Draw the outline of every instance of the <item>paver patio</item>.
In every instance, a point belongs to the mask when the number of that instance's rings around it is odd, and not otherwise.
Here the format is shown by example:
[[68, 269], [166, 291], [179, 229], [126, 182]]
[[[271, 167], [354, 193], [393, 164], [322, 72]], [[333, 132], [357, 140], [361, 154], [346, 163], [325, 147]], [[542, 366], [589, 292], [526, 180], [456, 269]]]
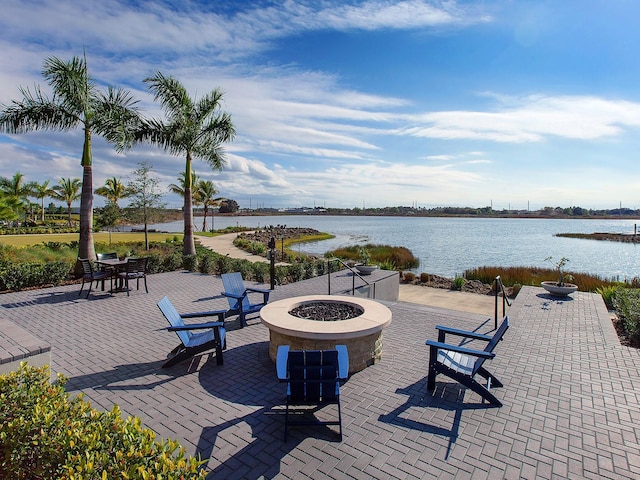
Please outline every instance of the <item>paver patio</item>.
[[[211, 478], [341, 478], [370, 479], [417, 478], [638, 478], [640, 474], [640, 400], [638, 394], [640, 359], [638, 351], [620, 345], [601, 297], [579, 292], [567, 300], [554, 299], [537, 287], [524, 287], [509, 311], [512, 325], [488, 367], [506, 385], [496, 393], [505, 406], [495, 409], [447, 378], [439, 376], [434, 396], [426, 391], [427, 338], [435, 338], [435, 324], [490, 331], [494, 322], [481, 315], [399, 302], [387, 303], [393, 314], [392, 324], [384, 333], [383, 360], [352, 376], [342, 389], [344, 441], [338, 444], [329, 430], [292, 429], [288, 443], [283, 442], [283, 417], [284, 385], [277, 382], [274, 367], [268, 356], [268, 330], [255, 319], [245, 329], [238, 329], [237, 320], [230, 321], [223, 367], [207, 354], [164, 371], [160, 368], [167, 354], [178, 342], [177, 336], [164, 330], [165, 321], [155, 304], [165, 293], [181, 313], [226, 307], [220, 277], [187, 272], [174, 272], [149, 276], [149, 294], [134, 290], [130, 296], [95, 291], [87, 300], [78, 296], [79, 284], [0, 295], [1, 315], [51, 345], [52, 369], [68, 376], [67, 390], [83, 394], [97, 408], [110, 409], [117, 403], [125, 414], [138, 416], [161, 437], [177, 438], [190, 452], [207, 458]], [[326, 292], [326, 276], [276, 288], [271, 299]]]

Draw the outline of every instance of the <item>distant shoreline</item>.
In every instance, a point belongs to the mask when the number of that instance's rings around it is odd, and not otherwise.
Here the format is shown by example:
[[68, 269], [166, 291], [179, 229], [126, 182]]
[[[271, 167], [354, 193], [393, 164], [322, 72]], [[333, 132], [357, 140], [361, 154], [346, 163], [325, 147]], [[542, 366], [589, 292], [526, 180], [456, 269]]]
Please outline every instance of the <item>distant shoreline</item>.
[[[265, 212], [251, 211], [248, 212], [222, 213], [224, 214], [215, 213], [215, 217], [234, 217], [257, 216], [335, 216], [342, 217], [346, 216], [369, 217], [408, 217], [431, 218], [478, 218], [493, 219], [497, 218], [514, 219], [522, 219], [569, 220], [573, 219], [580, 220], [636, 220], [640, 221], [640, 215], [562, 215], [556, 215], [550, 216], [539, 214], [493, 214], [489, 215], [485, 214], [480, 215], [468, 214], [429, 214], [425, 213], [407, 214], [378, 213], [330, 212]], [[202, 212], [194, 212], [194, 217], [202, 218]]]
[[561, 237], [605, 241], [611, 241], [627, 243], [640, 243], [640, 235], [632, 234], [606, 233], [599, 232], [590, 234], [576, 233], [559, 233], [554, 236]]

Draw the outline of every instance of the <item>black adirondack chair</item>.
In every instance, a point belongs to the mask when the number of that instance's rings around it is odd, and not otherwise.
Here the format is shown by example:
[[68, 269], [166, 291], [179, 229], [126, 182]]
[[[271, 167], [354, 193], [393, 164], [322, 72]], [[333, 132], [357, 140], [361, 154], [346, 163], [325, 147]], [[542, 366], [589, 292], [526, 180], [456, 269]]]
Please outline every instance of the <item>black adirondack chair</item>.
[[[502, 402], [490, 391], [491, 387], [502, 387], [503, 385], [497, 378], [486, 370], [483, 365], [485, 361], [495, 357], [494, 349], [504, 335], [509, 326], [509, 320], [506, 316], [493, 336], [441, 326], [436, 326], [438, 332], [438, 341], [427, 340], [426, 344], [430, 347], [430, 354], [427, 387], [432, 392], [435, 388], [435, 379], [438, 374], [443, 374], [451, 378], [480, 395], [484, 399], [497, 406], [502, 406]], [[477, 340], [486, 341], [488, 345], [482, 350], [477, 350], [458, 345], [444, 343], [446, 334]], [[479, 383], [475, 378], [478, 374], [486, 380], [486, 384]]]
[[[266, 305], [269, 299], [270, 291], [266, 290], [249, 287], [245, 287], [241, 274], [237, 272], [221, 274], [225, 291], [220, 293], [227, 298], [230, 307], [226, 314], [226, 317], [237, 315], [240, 317], [240, 322], [242, 329], [246, 324], [247, 316], [254, 313], [258, 313], [263, 306]], [[249, 296], [253, 293], [262, 294], [261, 301], [253, 303]]]
[[[340, 400], [340, 383], [347, 379], [349, 365], [347, 348], [343, 345], [337, 345], [335, 350], [290, 350], [288, 346], [282, 346], [278, 348], [276, 363], [278, 378], [287, 385], [284, 440], [287, 440], [289, 426], [314, 425], [339, 425], [339, 438], [342, 442], [342, 424]], [[330, 404], [337, 405], [337, 420], [320, 420], [309, 414]], [[305, 409], [301, 411], [293, 406], [310, 406], [315, 406], [316, 410]], [[304, 420], [292, 420], [292, 417]]]
[[[216, 363], [221, 366], [223, 362], [222, 350], [226, 348], [226, 333], [223, 322], [225, 310], [218, 310], [185, 314], [179, 314], [166, 295], [156, 304], [171, 326], [166, 329], [175, 332], [182, 342], [170, 352], [168, 361], [161, 368], [168, 368], [199, 353], [212, 349], [216, 349]], [[217, 316], [219, 321], [196, 324], [185, 324], [183, 319], [190, 318], [210, 317]], [[193, 330], [205, 330], [198, 333], [192, 333]]]

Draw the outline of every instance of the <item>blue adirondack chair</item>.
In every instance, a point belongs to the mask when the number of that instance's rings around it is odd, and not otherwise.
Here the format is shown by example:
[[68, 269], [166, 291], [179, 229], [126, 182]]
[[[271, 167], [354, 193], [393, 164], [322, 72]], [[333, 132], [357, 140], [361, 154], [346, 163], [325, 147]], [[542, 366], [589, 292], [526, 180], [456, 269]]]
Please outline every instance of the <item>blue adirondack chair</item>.
[[[226, 310], [218, 310], [185, 314], [179, 314], [166, 295], [157, 304], [160, 310], [170, 324], [167, 330], [175, 332], [181, 340], [180, 344], [170, 352], [168, 361], [161, 368], [168, 368], [199, 353], [215, 348], [216, 352], [216, 364], [223, 365], [222, 349], [226, 349], [226, 334], [223, 321]], [[219, 321], [196, 324], [185, 324], [183, 319], [188, 318], [210, 317], [217, 316]], [[198, 333], [192, 333], [192, 330], [205, 330]]]
[[[268, 303], [270, 292], [269, 290], [259, 289], [245, 286], [240, 272], [221, 274], [223, 284], [225, 291], [220, 293], [227, 298], [230, 307], [225, 316], [239, 315], [241, 325], [242, 329], [246, 324], [246, 320], [248, 315], [259, 312], [261, 308]], [[261, 302], [253, 303], [249, 295], [253, 293], [262, 295]]]
[[[427, 387], [429, 391], [434, 391], [436, 376], [441, 373], [451, 378], [480, 395], [484, 399], [497, 406], [503, 405], [490, 391], [491, 387], [500, 387], [504, 385], [483, 367], [484, 362], [495, 357], [494, 349], [504, 335], [509, 326], [509, 320], [506, 315], [503, 321], [493, 336], [441, 326], [435, 326], [438, 331], [438, 341], [427, 340], [426, 344], [430, 347], [430, 354]], [[444, 343], [446, 334], [477, 340], [486, 341], [488, 345], [482, 350], [477, 350], [458, 345]], [[475, 380], [476, 374], [486, 379], [486, 384], [482, 384]]]
[[[339, 438], [342, 442], [342, 422], [340, 400], [340, 384], [348, 378], [349, 360], [346, 345], [336, 345], [334, 350], [291, 350], [288, 345], [278, 347], [276, 362], [277, 375], [280, 381], [287, 383], [284, 441], [287, 440], [289, 426], [314, 425], [339, 425]], [[319, 409], [332, 404], [337, 405], [337, 420], [320, 420], [314, 417], [310, 419], [308, 413], [313, 413]], [[295, 409], [296, 414], [291, 414], [295, 406], [309, 406], [315, 406], [313, 410], [306, 409], [302, 410]], [[291, 416], [297, 419], [292, 421]], [[300, 413], [308, 415], [297, 415]]]

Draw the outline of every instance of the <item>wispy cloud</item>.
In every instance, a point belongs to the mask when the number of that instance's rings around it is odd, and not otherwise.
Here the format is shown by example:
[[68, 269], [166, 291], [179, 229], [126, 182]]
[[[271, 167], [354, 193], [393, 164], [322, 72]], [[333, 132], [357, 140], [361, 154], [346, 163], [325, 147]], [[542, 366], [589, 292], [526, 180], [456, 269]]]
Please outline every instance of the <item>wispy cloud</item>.
[[[531, 96], [516, 100], [518, 105], [504, 108], [500, 105], [492, 112], [468, 111], [451, 111], [431, 112], [416, 116], [415, 123], [422, 124], [405, 128], [403, 134], [414, 136], [445, 139], [463, 139], [521, 143], [526, 142], [539, 142], [550, 137], [560, 137], [572, 139], [589, 140], [618, 135], [628, 128], [640, 128], [640, 103], [587, 96]], [[511, 99], [509, 103], [513, 104], [516, 99]]]

